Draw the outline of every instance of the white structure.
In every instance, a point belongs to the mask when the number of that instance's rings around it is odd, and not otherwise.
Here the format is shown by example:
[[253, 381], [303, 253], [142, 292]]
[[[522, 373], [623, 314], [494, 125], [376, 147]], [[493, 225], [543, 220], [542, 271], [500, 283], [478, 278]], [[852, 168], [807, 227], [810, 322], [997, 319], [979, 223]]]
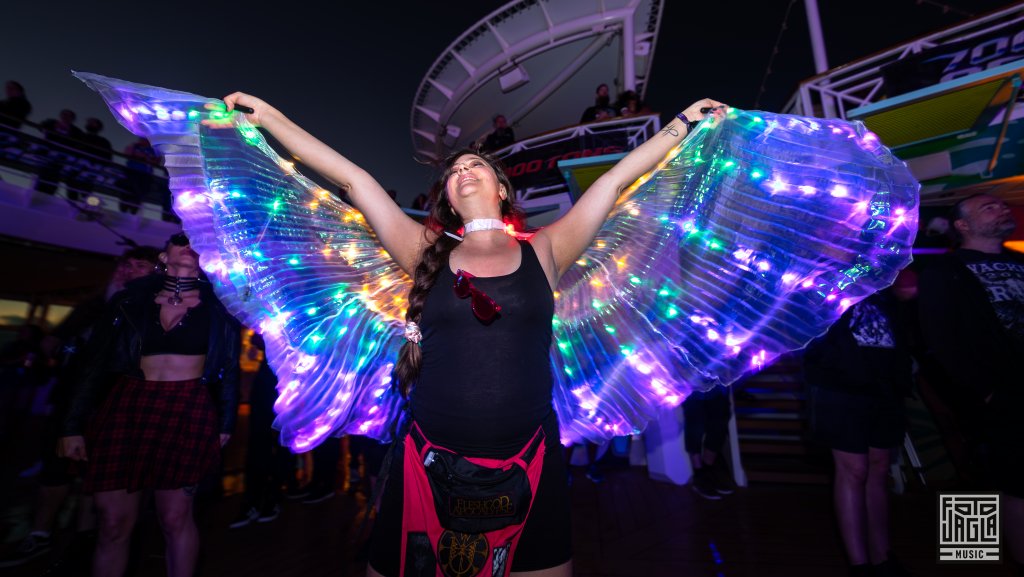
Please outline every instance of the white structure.
[[431, 66], [416, 93], [411, 114], [411, 128], [414, 150], [423, 161], [442, 159], [446, 152], [472, 142], [491, 130], [491, 119], [496, 112], [504, 115], [520, 139], [577, 123], [581, 111], [592, 102], [597, 85], [609, 84], [613, 100], [618, 92], [632, 90], [644, 97], [662, 11], [660, 0], [515, 0], [488, 15], [455, 40]]

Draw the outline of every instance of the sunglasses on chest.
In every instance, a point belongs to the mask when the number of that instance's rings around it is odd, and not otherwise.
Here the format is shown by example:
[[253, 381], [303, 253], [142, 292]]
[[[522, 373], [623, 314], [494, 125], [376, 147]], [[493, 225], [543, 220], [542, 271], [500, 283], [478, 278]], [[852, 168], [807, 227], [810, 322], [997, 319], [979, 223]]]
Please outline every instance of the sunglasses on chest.
[[497, 315], [501, 309], [500, 305], [497, 305], [494, 300], [473, 285], [470, 279], [475, 278], [472, 274], [459, 269], [456, 274], [456, 278], [453, 287], [454, 292], [457, 297], [461, 299], [470, 298], [471, 308], [475, 316], [484, 323], [490, 323]]

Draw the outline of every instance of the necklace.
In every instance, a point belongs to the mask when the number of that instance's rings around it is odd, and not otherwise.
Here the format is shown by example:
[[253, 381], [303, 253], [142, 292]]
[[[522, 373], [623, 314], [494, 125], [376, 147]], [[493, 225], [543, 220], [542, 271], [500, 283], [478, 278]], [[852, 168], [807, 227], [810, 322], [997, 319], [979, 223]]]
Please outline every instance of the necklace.
[[182, 303], [181, 293], [197, 289], [200, 281], [198, 277], [174, 277], [167, 275], [164, 279], [163, 289], [174, 293], [167, 298], [167, 303], [176, 306]]
[[495, 219], [474, 219], [464, 223], [464, 228], [463, 235], [468, 234], [471, 232], [491, 230], [506, 230], [506, 225], [503, 221]]

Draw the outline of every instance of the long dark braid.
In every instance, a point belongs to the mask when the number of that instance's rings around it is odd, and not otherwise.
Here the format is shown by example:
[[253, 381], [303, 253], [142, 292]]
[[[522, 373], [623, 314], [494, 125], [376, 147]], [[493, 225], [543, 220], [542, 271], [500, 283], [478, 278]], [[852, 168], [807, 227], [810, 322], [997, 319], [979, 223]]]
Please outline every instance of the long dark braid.
[[[462, 219], [454, 213], [447, 196], [447, 182], [452, 166], [459, 157], [468, 154], [480, 156], [495, 170], [499, 184], [505, 187], [507, 199], [501, 203], [501, 214], [507, 219], [521, 215], [513, 202], [513, 188], [499, 162], [489, 155], [470, 149], [463, 149], [450, 154], [443, 163], [444, 170], [440, 178], [437, 197], [433, 201], [426, 227], [438, 235], [435, 241], [426, 247], [414, 272], [413, 285], [409, 292], [406, 322], [421, 323], [423, 305], [443, 266], [448, 266], [450, 253], [461, 242], [444, 233], [449, 232], [455, 234], [463, 225]], [[407, 396], [419, 377], [422, 358], [421, 348], [418, 344], [407, 341], [401, 348], [393, 373], [393, 380], [403, 396]]]

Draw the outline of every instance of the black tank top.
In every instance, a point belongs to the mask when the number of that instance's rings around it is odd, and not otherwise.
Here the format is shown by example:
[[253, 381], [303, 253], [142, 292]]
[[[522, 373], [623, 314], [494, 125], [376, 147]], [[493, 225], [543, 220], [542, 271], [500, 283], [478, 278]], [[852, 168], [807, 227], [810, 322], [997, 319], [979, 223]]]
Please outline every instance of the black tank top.
[[542, 423], [551, 442], [557, 443], [557, 423], [552, 406], [552, 379], [550, 359], [554, 298], [543, 270], [531, 245], [520, 240], [521, 265], [511, 274], [495, 277], [472, 277], [472, 283], [501, 306], [501, 313], [489, 324], [483, 324], [471, 311], [469, 298], [459, 299], [453, 292], [455, 275], [445, 263], [426, 300], [421, 321], [423, 358], [420, 378], [410, 394], [410, 405], [413, 415], [430, 441], [471, 456], [505, 458], [516, 453]]
[[179, 322], [169, 330], [165, 331], [160, 321], [160, 306], [154, 302], [148, 303], [150, 320], [144, 328], [141, 351], [142, 356], [148, 356], [166, 354], [191, 355], [206, 355], [209, 348], [211, 313], [209, 306], [204, 300], [195, 307], [189, 308]]

